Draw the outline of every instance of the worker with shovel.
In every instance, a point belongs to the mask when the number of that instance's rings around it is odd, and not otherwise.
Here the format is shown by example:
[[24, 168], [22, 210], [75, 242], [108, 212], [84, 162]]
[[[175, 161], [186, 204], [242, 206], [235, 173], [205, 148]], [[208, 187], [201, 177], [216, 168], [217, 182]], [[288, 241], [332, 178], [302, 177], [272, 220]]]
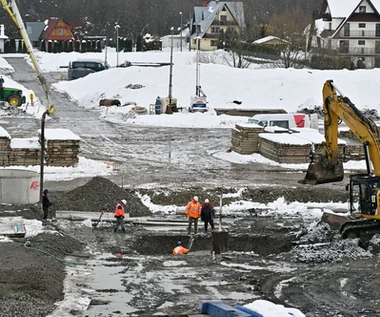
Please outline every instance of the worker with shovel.
[[117, 232], [119, 225], [124, 233], [125, 231], [125, 227], [124, 223], [125, 211], [126, 199], [125, 201], [124, 199], [117, 203], [115, 211], [116, 224], [114, 228], [114, 232]]

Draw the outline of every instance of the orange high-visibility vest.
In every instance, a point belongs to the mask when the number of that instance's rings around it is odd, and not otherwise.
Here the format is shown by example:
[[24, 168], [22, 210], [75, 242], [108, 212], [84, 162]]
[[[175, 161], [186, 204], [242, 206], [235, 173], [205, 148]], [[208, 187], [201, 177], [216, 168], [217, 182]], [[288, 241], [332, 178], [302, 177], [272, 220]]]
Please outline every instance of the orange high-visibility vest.
[[178, 246], [174, 248], [172, 253], [175, 255], [182, 254], [186, 254], [190, 251], [182, 246]]
[[186, 215], [192, 218], [199, 218], [201, 211], [201, 207], [200, 203], [193, 200], [187, 204], [186, 211]]
[[120, 217], [120, 216], [124, 217], [125, 215], [125, 210], [123, 204], [119, 203], [116, 206], [115, 213], [115, 217]]

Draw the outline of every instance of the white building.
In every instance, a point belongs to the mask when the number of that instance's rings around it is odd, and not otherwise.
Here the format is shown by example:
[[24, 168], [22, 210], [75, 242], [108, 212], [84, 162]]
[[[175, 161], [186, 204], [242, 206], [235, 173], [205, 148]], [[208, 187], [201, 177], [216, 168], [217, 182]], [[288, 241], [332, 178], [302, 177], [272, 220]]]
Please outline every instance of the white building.
[[312, 43], [312, 47], [318, 47], [343, 58], [349, 58], [357, 68], [369, 68], [380, 67], [380, 0], [323, 0], [320, 15], [323, 20], [316, 21], [317, 36]]
[[4, 26], [2, 23], [0, 26], [0, 53], [4, 53], [4, 48], [6, 40], [8, 40], [8, 35], [7, 37], [4, 33]]

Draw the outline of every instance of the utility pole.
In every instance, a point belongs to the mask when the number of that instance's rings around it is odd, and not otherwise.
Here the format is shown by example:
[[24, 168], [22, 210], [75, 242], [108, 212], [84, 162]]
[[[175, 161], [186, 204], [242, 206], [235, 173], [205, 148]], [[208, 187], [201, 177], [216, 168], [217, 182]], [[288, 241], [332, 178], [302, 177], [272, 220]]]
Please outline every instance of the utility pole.
[[171, 44], [170, 61], [170, 69], [169, 86], [169, 96], [168, 94], [169, 99], [169, 103], [171, 104], [172, 94], [172, 78], [173, 54], [173, 35], [174, 27], [172, 27], [171, 30]]
[[180, 31], [180, 50], [182, 53], [182, 27], [183, 25], [182, 20], [182, 16], [183, 16], [182, 12], [179, 12], [181, 18]]
[[116, 65], [117, 63], [116, 67], [119, 67], [119, 40], [118, 31], [120, 27], [117, 22], [115, 26], [116, 32], [116, 43], [117, 57], [117, 61]]

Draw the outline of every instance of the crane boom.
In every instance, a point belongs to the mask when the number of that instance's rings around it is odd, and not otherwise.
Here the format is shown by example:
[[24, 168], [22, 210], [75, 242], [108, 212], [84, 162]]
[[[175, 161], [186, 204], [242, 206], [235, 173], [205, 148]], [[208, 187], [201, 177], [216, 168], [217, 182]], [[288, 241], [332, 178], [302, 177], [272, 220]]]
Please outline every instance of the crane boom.
[[54, 112], [54, 107], [51, 101], [49, 87], [44, 77], [37, 61], [37, 59], [34, 53], [33, 48], [21, 16], [16, 3], [15, 0], [0, 0], [0, 2], [4, 8], [10, 16], [18, 28], [22, 37], [24, 43], [28, 54], [31, 60], [33, 67], [42, 86], [45, 93], [45, 97], [47, 101], [48, 105], [48, 113], [51, 114]]

